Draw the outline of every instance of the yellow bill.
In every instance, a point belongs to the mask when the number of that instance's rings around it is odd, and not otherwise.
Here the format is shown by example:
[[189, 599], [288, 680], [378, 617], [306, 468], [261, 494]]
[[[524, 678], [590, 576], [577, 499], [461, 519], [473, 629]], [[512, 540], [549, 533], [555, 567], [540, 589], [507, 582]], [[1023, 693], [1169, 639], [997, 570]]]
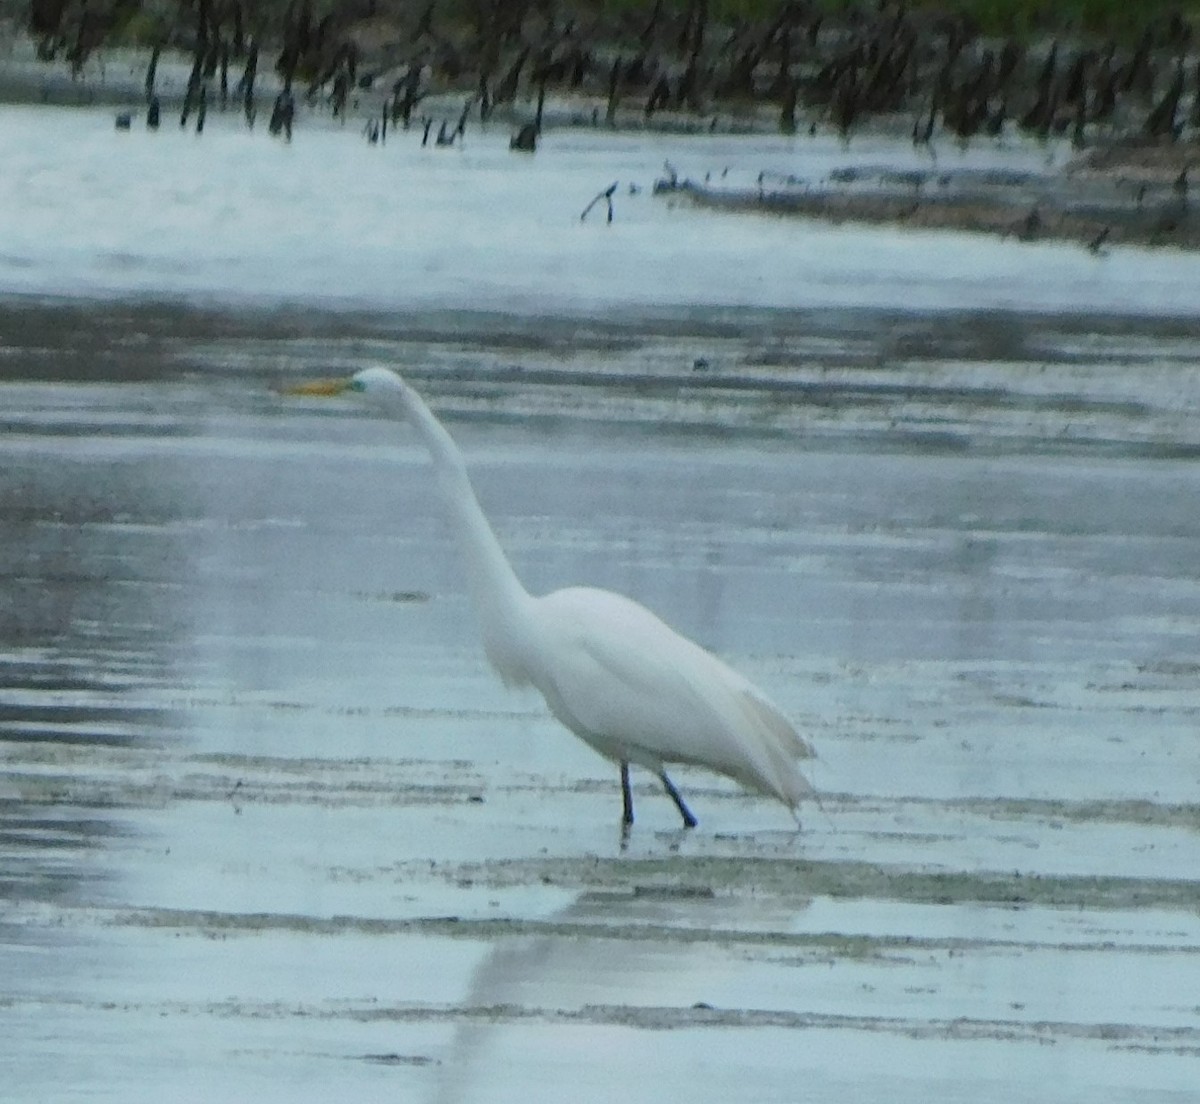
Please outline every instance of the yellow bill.
[[342, 393], [350, 387], [352, 381], [348, 378], [329, 378], [309, 381], [302, 383], [284, 387], [282, 393], [288, 395], [315, 396], [320, 397], [335, 396]]

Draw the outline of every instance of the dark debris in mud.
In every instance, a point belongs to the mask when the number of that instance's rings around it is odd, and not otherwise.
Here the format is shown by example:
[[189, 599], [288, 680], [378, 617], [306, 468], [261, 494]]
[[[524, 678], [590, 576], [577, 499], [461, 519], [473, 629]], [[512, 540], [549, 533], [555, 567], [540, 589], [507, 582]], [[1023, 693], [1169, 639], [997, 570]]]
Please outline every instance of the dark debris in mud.
[[422, 1067], [441, 1064], [438, 1060], [426, 1055], [406, 1055], [390, 1052], [389, 1053], [367, 1054], [356, 1056], [358, 1060], [373, 1064], [388, 1066], [399, 1066]]
[[[628, 921], [621, 910], [611, 921], [601, 913], [545, 918], [460, 916], [455, 914], [388, 918], [347, 915], [324, 917], [306, 914], [221, 912], [209, 910], [171, 909], [93, 910], [92, 918], [113, 927], [154, 929], [209, 938], [277, 936], [378, 938], [407, 936], [463, 939], [478, 942], [528, 938], [615, 941], [624, 943], [713, 944], [769, 952], [779, 962], [873, 961], [886, 964], [907, 965], [916, 955], [946, 958], [987, 949], [1004, 953], [1035, 947], [1061, 953], [1085, 953], [1112, 949], [1112, 941], [1101, 935], [1094, 939], [1042, 940], [1000, 935], [952, 934], [857, 933], [740, 927], [728, 924], [719, 900], [697, 899], [692, 923], [658, 922], [650, 918]], [[1186, 942], [1132, 942], [1122, 942], [1123, 952], [1150, 955], [1194, 955], [1197, 948]], [[1098, 906], [1078, 900], [1058, 904], [1073, 911]], [[593, 905], [600, 897], [584, 895]], [[605, 895], [611, 905], [614, 894]]]
[[[1149, 1054], [1190, 1055], [1200, 1053], [1200, 1031], [1189, 1025], [1168, 1026], [1127, 1023], [969, 1016], [923, 1018], [909, 1016], [749, 1007], [721, 1007], [702, 1000], [687, 1005], [590, 1002], [577, 1007], [509, 1001], [462, 1003], [387, 1003], [348, 1001], [309, 1003], [234, 998], [204, 1003], [177, 1001], [149, 1005], [138, 1002], [74, 1003], [76, 1012], [99, 1007], [106, 1015], [119, 1014], [200, 1017], [254, 1021], [282, 1020], [339, 1021], [362, 1024], [439, 1024], [462, 1025], [526, 1024], [631, 1028], [647, 1031], [746, 1029], [780, 1029], [792, 1031], [852, 1031], [922, 1040], [996, 1040], [1047, 1045], [1069, 1040], [1092, 1042], [1114, 1050], [1134, 1050]], [[429, 1055], [382, 1052], [339, 1056], [354, 1061], [394, 1067], [437, 1067], [444, 1063]], [[23, 1002], [0, 999], [0, 1007], [20, 1008]]]
[[1054, 875], [1013, 871], [937, 871], [913, 867], [869, 863], [773, 858], [674, 855], [659, 859], [513, 860], [455, 867], [454, 877], [469, 877], [480, 885], [507, 886], [544, 882], [574, 889], [632, 889], [645, 884], [675, 887], [675, 893], [705, 896], [747, 892], [857, 899], [870, 898], [929, 904], [979, 903], [988, 905], [1112, 909], [1140, 908], [1195, 909], [1197, 902], [1196, 881], [1184, 879]]

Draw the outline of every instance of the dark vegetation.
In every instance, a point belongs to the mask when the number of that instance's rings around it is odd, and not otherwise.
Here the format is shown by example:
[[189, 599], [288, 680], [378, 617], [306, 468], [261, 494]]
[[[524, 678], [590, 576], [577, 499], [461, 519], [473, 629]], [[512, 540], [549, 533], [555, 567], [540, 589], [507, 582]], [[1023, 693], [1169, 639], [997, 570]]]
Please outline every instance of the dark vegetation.
[[273, 70], [286, 91], [343, 112], [352, 98], [368, 95], [396, 122], [408, 123], [419, 102], [432, 91], [461, 91], [481, 118], [521, 97], [538, 103], [538, 123], [547, 92], [591, 99], [597, 121], [650, 120], [666, 111], [701, 121], [719, 111], [774, 120], [785, 130], [821, 125], [847, 132], [872, 117], [903, 115], [919, 143], [940, 130], [960, 138], [997, 132], [1008, 123], [1039, 135], [1132, 132], [1167, 142], [1200, 125], [1199, 3], [1150, 0], [943, 0], [939, 3], [887, 0], [410, 0], [30, 0], [28, 27], [44, 60], [78, 69], [103, 45], [137, 43], [150, 50], [145, 93], [152, 99], [159, 52], [179, 48], [193, 59], [184, 113], [239, 97], [250, 114], [260, 68]]

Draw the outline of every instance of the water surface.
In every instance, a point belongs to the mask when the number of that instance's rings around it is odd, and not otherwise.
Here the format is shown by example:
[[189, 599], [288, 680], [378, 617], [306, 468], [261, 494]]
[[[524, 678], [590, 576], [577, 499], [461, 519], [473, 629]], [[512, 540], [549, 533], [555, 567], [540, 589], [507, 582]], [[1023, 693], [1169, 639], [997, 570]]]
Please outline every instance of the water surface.
[[[110, 133], [106, 115], [28, 112], [3, 124], [33, 127], [11, 190], [56, 163], [89, 215], [60, 237], [32, 210], [6, 255], [0, 426], [0, 1066], [12, 1100], [666, 1100], [1126, 1101], [1190, 1099], [1200, 1038], [1200, 783], [1195, 768], [1198, 637], [1195, 324], [1172, 255], [1120, 253], [1101, 263], [1080, 251], [715, 218], [631, 196], [612, 227], [578, 223], [578, 208], [614, 174], [651, 175], [664, 151], [689, 165], [740, 151], [739, 172], [792, 149], [571, 135], [519, 164], [482, 138], [449, 167], [409, 144], [377, 150], [328, 128], [283, 147], [216, 126], [202, 137]], [[686, 834], [651, 778], [636, 778], [639, 822], [622, 850], [615, 771], [554, 724], [536, 698], [506, 692], [486, 668], [423, 456], [407, 432], [346, 403], [281, 399], [279, 382], [384, 361], [407, 371], [457, 437], [502, 541], [531, 590], [585, 581], [630, 593], [763, 685], [819, 749], [810, 772], [823, 797], [798, 833], [784, 810], [697, 770], [676, 774], [702, 825]], [[316, 204], [335, 149], [351, 151], [364, 199], [298, 231], [265, 215], [266, 180]], [[444, 205], [447, 245], [403, 221], [368, 234], [386, 208], [363, 179], [365, 160]], [[206, 175], [185, 203], [157, 187], [185, 164], [184, 141]], [[843, 247], [799, 262], [784, 248], [815, 240], [879, 244], [870, 262]], [[147, 159], [117, 196], [114, 152]], [[654, 278], [636, 258], [692, 257]], [[240, 177], [217, 155], [225, 141], [246, 151]], [[75, 136], [51, 149], [34, 139], [49, 125]], [[281, 157], [298, 165], [290, 183], [265, 164]], [[973, 285], [955, 258], [988, 275]]]

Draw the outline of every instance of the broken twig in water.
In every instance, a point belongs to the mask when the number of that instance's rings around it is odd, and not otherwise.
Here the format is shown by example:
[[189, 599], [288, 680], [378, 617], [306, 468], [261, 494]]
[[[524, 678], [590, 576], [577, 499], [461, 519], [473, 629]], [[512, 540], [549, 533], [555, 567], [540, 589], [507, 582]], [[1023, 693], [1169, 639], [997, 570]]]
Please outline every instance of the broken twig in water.
[[614, 214], [612, 198], [620, 182], [616, 181], [606, 189], [597, 194], [583, 210], [580, 217], [580, 222], [584, 221], [594, 206], [602, 200], [607, 202], [607, 222], [612, 223]]

